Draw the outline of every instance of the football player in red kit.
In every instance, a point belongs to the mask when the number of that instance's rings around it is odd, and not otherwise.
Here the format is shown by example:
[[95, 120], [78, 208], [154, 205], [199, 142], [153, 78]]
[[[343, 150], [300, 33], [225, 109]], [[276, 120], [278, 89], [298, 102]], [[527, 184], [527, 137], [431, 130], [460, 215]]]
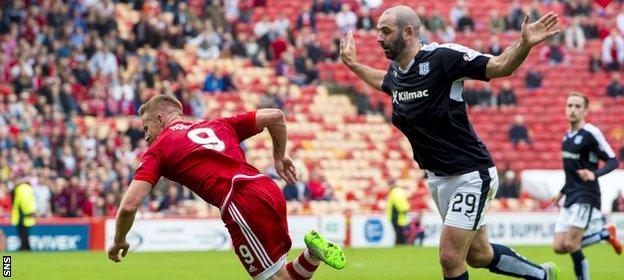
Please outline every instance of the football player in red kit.
[[267, 128], [273, 141], [273, 155], [277, 172], [286, 182], [294, 183], [297, 177], [296, 171], [292, 161], [286, 154], [287, 131], [283, 113], [274, 109], [263, 109], [228, 118], [194, 122], [184, 120], [182, 116], [182, 104], [170, 95], [157, 95], [141, 106], [139, 113], [145, 132], [145, 138], [150, 146], [143, 156], [133, 179], [121, 202], [116, 219], [116, 229], [114, 242], [108, 250], [109, 259], [120, 263], [119, 253], [125, 256], [129, 248], [126, 236], [132, 225], [138, 208], [161, 176], [180, 183], [186, 186], [206, 201], [220, 209], [222, 219], [231, 236], [235, 252], [248, 273], [255, 279], [310, 279], [321, 261], [339, 270], [345, 266], [345, 257], [340, 247], [328, 241], [313, 230], [305, 235], [304, 240], [308, 248], [292, 262], [287, 263], [287, 254], [292, 246], [288, 231], [285, 200], [280, 188], [271, 180], [247, 162], [239, 143]]

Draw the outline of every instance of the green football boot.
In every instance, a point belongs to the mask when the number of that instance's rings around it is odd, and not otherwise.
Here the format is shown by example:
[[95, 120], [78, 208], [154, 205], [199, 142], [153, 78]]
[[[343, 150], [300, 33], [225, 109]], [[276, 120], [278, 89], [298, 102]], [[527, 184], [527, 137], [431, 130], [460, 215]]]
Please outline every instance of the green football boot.
[[553, 262], [548, 262], [540, 265], [545, 271], [547, 275], [546, 280], [559, 280], [560, 278], [560, 270], [558, 266]]
[[315, 231], [313, 230], [304, 235], [304, 241], [312, 256], [316, 258], [330, 266], [336, 269], [341, 269], [345, 267], [346, 263], [346, 259], [341, 247], [334, 243], [328, 240]]

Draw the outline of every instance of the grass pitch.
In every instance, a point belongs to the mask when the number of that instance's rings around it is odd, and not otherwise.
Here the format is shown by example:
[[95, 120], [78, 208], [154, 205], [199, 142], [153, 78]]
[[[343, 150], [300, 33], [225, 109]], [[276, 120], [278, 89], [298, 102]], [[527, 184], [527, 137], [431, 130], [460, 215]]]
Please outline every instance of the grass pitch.
[[[141, 253], [131, 252], [119, 263], [114, 263], [108, 260], [104, 252], [53, 253], [3, 253], [12, 256], [12, 278], [17, 279], [186, 279], [250, 279], [232, 251], [151, 253]], [[313, 279], [442, 279], [437, 256], [437, 248], [405, 247], [395, 248], [363, 249], [346, 249], [347, 265], [345, 269], [338, 271], [322, 264], [317, 271]], [[583, 250], [590, 263], [592, 280], [624, 279], [624, 256], [617, 256], [608, 245], [600, 244]], [[575, 279], [571, 258], [567, 255], [555, 255], [548, 246], [520, 246], [513, 249], [537, 263], [554, 261], [562, 268], [562, 279]], [[511, 279], [492, 274], [484, 269], [469, 269], [471, 279]], [[293, 259], [301, 250], [291, 252], [289, 259]]]

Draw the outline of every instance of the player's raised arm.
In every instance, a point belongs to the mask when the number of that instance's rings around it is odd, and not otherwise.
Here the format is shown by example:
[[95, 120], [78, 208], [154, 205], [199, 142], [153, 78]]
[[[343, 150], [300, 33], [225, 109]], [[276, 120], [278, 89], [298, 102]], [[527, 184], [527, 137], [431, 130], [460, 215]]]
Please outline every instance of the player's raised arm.
[[133, 180], [123, 197], [120, 203], [116, 218], [116, 226], [114, 242], [108, 250], [108, 258], [115, 262], [120, 262], [119, 253], [121, 250], [123, 258], [128, 253], [129, 245], [126, 240], [126, 236], [134, 221], [136, 212], [152, 188], [152, 184], [146, 181], [138, 180]]
[[296, 169], [291, 159], [286, 154], [287, 132], [286, 124], [283, 111], [276, 109], [261, 109], [256, 112], [256, 122], [257, 128], [261, 130], [267, 128], [272, 139], [273, 147], [273, 154], [276, 170], [282, 179], [291, 184], [295, 183], [297, 179]]
[[507, 49], [501, 54], [489, 60], [486, 69], [486, 77], [491, 78], [504, 77], [509, 76], [521, 65], [528, 55], [532, 47], [540, 43], [546, 39], [560, 32], [558, 15], [554, 13], [550, 12], [534, 23], [529, 24], [529, 13], [526, 14], [522, 27], [521, 39], [513, 46]]
[[354, 73], [361, 79], [374, 88], [381, 91], [382, 87], [383, 80], [386, 72], [381, 70], [375, 69], [357, 62], [356, 55], [356, 49], [354, 39], [351, 31], [349, 31], [346, 37], [340, 40], [340, 54], [342, 62]]

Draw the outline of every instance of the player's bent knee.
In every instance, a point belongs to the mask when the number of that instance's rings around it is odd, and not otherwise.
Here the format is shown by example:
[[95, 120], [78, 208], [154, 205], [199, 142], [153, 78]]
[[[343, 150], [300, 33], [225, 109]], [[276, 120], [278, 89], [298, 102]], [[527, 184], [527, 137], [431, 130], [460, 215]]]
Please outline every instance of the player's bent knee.
[[564, 248], [566, 252], [574, 252], [579, 250], [580, 248], [580, 244], [575, 243], [577, 242], [570, 241], [566, 241], [564, 244]]
[[566, 249], [563, 247], [553, 247], [553, 251], [557, 254], [564, 254], [568, 253]]
[[443, 252], [445, 251], [441, 252], [439, 257], [440, 263], [444, 270], [452, 270], [456, 268], [462, 264], [464, 260], [462, 259], [461, 255], [457, 254], [453, 252]]
[[557, 254], [564, 254], [568, 253], [568, 252], [563, 244], [554, 244], [553, 247], [553, 251]]
[[466, 261], [470, 267], [477, 268], [481, 268], [488, 267], [490, 264], [492, 260], [492, 256], [487, 254], [487, 252], [469, 252]]

